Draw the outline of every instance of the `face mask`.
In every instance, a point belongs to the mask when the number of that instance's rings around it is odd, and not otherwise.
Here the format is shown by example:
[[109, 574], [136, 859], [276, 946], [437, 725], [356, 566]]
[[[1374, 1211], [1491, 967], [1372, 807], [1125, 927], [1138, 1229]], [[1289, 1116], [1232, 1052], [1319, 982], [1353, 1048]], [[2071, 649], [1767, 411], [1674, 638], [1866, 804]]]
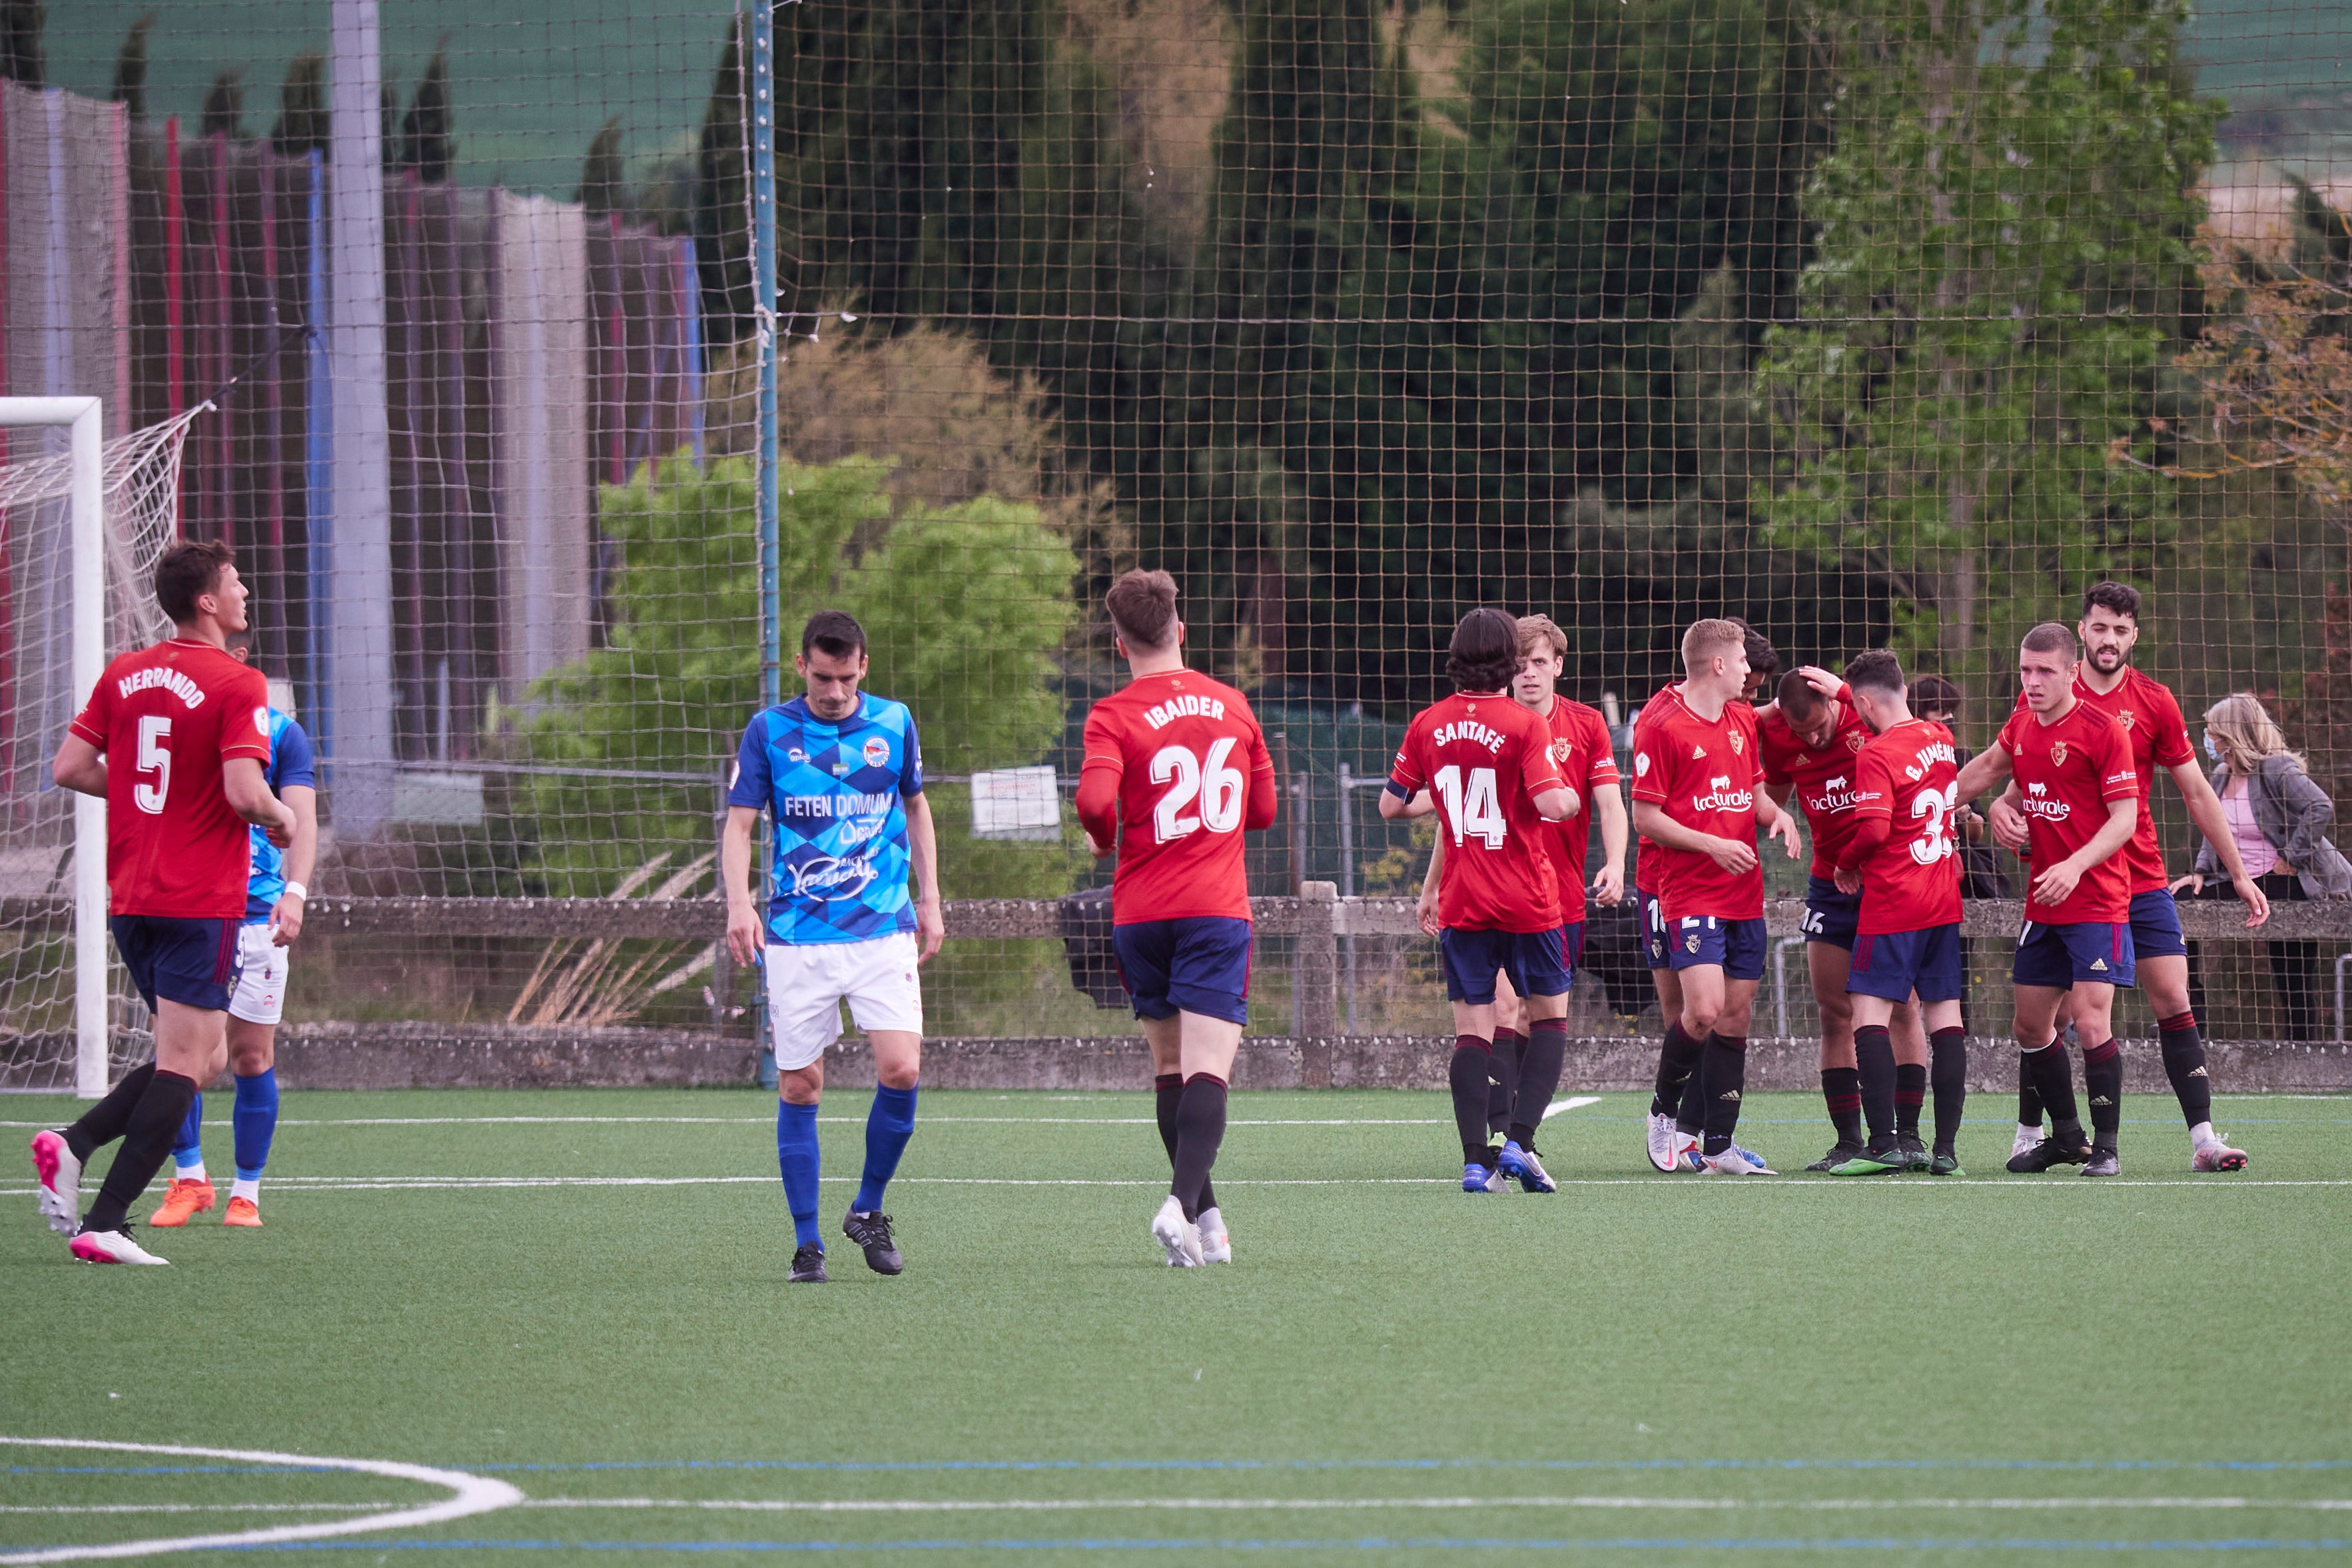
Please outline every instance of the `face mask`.
[[2218, 764], [2223, 760], [2221, 754], [2211, 733], [2208, 731], [2203, 738], [2203, 749], [2210, 760]]

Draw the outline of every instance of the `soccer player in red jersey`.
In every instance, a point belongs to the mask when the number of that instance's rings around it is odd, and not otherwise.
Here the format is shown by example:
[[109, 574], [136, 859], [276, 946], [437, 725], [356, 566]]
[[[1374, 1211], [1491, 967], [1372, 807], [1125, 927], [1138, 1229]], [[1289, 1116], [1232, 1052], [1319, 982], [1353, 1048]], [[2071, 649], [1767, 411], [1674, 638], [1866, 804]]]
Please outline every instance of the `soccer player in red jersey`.
[[[1832, 874], [1837, 889], [1859, 899], [1851, 964], [1845, 966], [1856, 1050], [1889, 1053], [1888, 1028], [1897, 1011], [1916, 1000], [1930, 1035], [1935, 1097], [1935, 1143], [1925, 1167], [1935, 1174], [1960, 1174], [1954, 1143], [1965, 1100], [1967, 1059], [1961, 1005], [1965, 986], [1957, 840], [1957, 762], [1952, 735], [1943, 725], [1911, 716], [1900, 661], [1889, 651], [1858, 655], [1846, 672], [1853, 707], [1874, 734], [1856, 759], [1852, 785], [1854, 801]], [[1861, 1175], [1915, 1168], [1920, 1100], [1916, 1094], [1897, 1109], [1895, 1127], [1874, 1133], [1868, 1150], [1832, 1167], [1838, 1175]]]
[[[1604, 850], [1591, 886], [1594, 901], [1610, 908], [1622, 900], [1628, 818], [1607, 724], [1598, 710], [1556, 694], [1568, 644], [1565, 633], [1546, 615], [1518, 617], [1518, 668], [1510, 689], [1515, 700], [1544, 720], [1550, 731], [1552, 758], [1584, 808], [1552, 826], [1546, 837], [1561, 900], [1563, 944], [1571, 972], [1581, 963], [1585, 934], [1585, 875], [1592, 821], [1598, 817]], [[1489, 1133], [1498, 1138], [1510, 1135], [1526, 1036], [1520, 997], [1498, 973], [1488, 1115]], [[1433, 936], [1443, 931], [1439, 898], [1445, 840], [1437, 837], [1420, 900], [1420, 923]], [[1548, 1106], [1535, 1104], [1524, 1121], [1531, 1135]], [[1522, 1143], [1530, 1157], [1538, 1152]]]
[[[2249, 930], [2267, 921], [2267, 897], [2249, 875], [2224, 820], [2221, 805], [2197, 761], [2177, 699], [2168, 689], [2130, 664], [2139, 634], [2142, 595], [2127, 584], [2108, 581], [2086, 591], [2076, 631], [2084, 656], [2074, 668], [2074, 691], [2080, 700], [2116, 720], [2129, 740], [2140, 789], [2138, 826], [2125, 852], [2131, 880], [2130, 921], [2137, 981], [2158, 1018], [2162, 1062], [2190, 1131], [2193, 1171], [2243, 1170], [2248, 1157], [2218, 1136], [2210, 1123], [2210, 1085], [2202, 1037], [2190, 1004], [2187, 952], [2149, 803], [2158, 771], [2172, 775], [2192, 819], [2212, 845], [2246, 909]], [[2026, 825], [2013, 788], [1992, 810], [1998, 837], [2014, 848], [2024, 845]], [[2042, 1110], [2030, 1085], [2021, 1085], [2018, 1153], [2038, 1142]]]
[[[126, 967], [152, 1015], [156, 1053], [68, 1128], [41, 1131], [32, 1142], [42, 1211], [81, 1261], [161, 1264], [129, 1237], [127, 1212], [162, 1167], [198, 1088], [226, 1065], [227, 1006], [237, 984], [251, 848], [248, 824], [260, 826], [278, 848], [292, 845], [296, 815], [269, 791], [263, 773], [271, 749], [267, 681], [225, 650], [227, 636], [247, 628], [247, 592], [225, 543], [184, 541], [165, 550], [154, 572], [154, 595], [176, 631], [169, 640], [110, 661], [61, 746], [52, 769], [59, 786], [107, 799], [110, 927]], [[80, 1171], [95, 1150], [119, 1138], [123, 1142], [93, 1204], [76, 1227]]]
[[1744, 1082], [1745, 1036], [1767, 946], [1756, 833], [1759, 826], [1782, 838], [1791, 859], [1801, 851], [1795, 818], [1760, 794], [1755, 711], [1739, 700], [1748, 674], [1743, 629], [1727, 620], [1701, 620], [1686, 630], [1681, 646], [1686, 678], [1675, 700], [1648, 723], [1634, 754], [1634, 826], [1659, 847], [1663, 877], [1660, 900], [1670, 959], [1682, 982], [1683, 1012], [1667, 1025], [1648, 1137], [1652, 1162], [1664, 1171], [1676, 1168], [1686, 1145], [1673, 1116], [1664, 1112], [1696, 1068], [1704, 1102], [1702, 1165], [1717, 1173], [1771, 1173], [1766, 1163], [1732, 1145]]
[[[1518, 624], [1502, 610], [1482, 607], [1463, 617], [1450, 642], [1447, 673], [1456, 691], [1412, 720], [1380, 803], [1382, 817], [1395, 819], [1437, 809], [1446, 847], [1439, 892], [1442, 950], [1457, 1037], [1449, 1076], [1465, 1164], [1465, 1192], [1499, 1191], [1506, 1175], [1531, 1193], [1557, 1190], [1529, 1146], [1534, 1128], [1521, 1119], [1549, 1104], [1563, 1058], [1570, 960], [1563, 943], [1561, 905], [1545, 826], [1575, 816], [1583, 803], [1560, 777], [1546, 721], [1506, 695], [1518, 665]], [[1522, 1001], [1530, 1027], [1510, 1137], [1498, 1155], [1490, 1154], [1486, 1132], [1498, 971], [1507, 974]]]
[[1150, 1227], [1172, 1267], [1231, 1261], [1229, 1232], [1209, 1178], [1225, 1129], [1228, 1086], [1246, 1014], [1252, 927], [1242, 831], [1266, 828], [1276, 819], [1277, 784], [1260, 726], [1241, 692], [1184, 667], [1176, 583], [1165, 571], [1133, 571], [1114, 584], [1106, 604], [1131, 677], [1128, 686], [1094, 704], [1086, 725], [1076, 810], [1095, 856], [1118, 855], [1113, 883], [1114, 942], [1122, 975], [1152, 1055], [1160, 1132], [1172, 1165], [1171, 1189]]
[[[2119, 723], [2079, 700], [2073, 686], [2074, 633], [2058, 623], [2042, 623], [2023, 638], [2019, 665], [2026, 706], [2011, 715], [1993, 744], [1960, 770], [1957, 798], [1969, 798], [2013, 775], [2021, 787], [2035, 868], [2012, 967], [2021, 1079], [2035, 1083], [2056, 1125], [2053, 1135], [2008, 1162], [2012, 1172], [2042, 1172], [2059, 1163], [2084, 1164], [2085, 1175], [2116, 1175], [2123, 1066], [2110, 1024], [2115, 987], [2133, 982], [2129, 863], [2121, 853], [2137, 827], [2140, 795], [2128, 740]], [[2068, 1059], [2057, 1038], [2058, 1011], [2071, 990], [2074, 1024], [2083, 1045], [2094, 1131], [2086, 1140], [2076, 1114]]]
[[[1838, 888], [1834, 872], [1858, 818], [1854, 770], [1871, 732], [1837, 677], [1814, 667], [1801, 667], [1780, 677], [1775, 704], [1759, 715], [1759, 734], [1767, 795], [1779, 805], [1796, 798], [1811, 828], [1813, 844], [1802, 929], [1821, 1029], [1821, 1081], [1837, 1142], [1807, 1170], [1824, 1173], [1847, 1163], [1866, 1152], [1862, 1127], [1867, 1111], [1871, 1147], [1898, 1145], [1897, 1117], [1906, 1110], [1914, 1125], [1927, 1089], [1928, 1046], [1907, 1000], [1898, 1006], [1886, 1036], [1873, 1033], [1857, 1045], [1845, 982], [1856, 936], [1861, 898]], [[1929, 1163], [1929, 1150], [1915, 1137], [1902, 1145], [1922, 1169]]]

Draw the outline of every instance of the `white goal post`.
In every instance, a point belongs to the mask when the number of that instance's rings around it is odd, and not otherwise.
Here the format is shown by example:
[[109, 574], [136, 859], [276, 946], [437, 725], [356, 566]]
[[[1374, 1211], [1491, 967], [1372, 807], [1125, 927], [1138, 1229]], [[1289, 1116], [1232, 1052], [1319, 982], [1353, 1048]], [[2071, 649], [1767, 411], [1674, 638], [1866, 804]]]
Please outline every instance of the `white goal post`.
[[[0, 429], [64, 427], [69, 430], [69, 495], [71, 542], [71, 604], [70, 679], [78, 700], [85, 700], [105, 667], [104, 542], [102, 402], [98, 396], [0, 397]], [[74, 803], [73, 941], [77, 1095], [95, 1099], [108, 1089], [106, 807], [103, 800], [78, 795]]]

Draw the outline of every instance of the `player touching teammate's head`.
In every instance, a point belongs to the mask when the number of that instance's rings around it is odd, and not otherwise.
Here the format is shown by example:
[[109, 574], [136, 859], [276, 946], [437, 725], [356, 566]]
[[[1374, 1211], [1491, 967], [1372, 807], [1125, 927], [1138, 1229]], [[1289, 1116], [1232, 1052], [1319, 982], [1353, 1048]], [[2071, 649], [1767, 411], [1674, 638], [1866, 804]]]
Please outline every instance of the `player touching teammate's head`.
[[1783, 716], [1792, 727], [1801, 731], [1810, 728], [1827, 706], [1827, 700], [1811, 685], [1802, 672], [1791, 669], [1780, 677], [1775, 692], [1776, 700]]
[[1118, 636], [1131, 653], [1165, 653], [1181, 638], [1181, 626], [1176, 612], [1178, 594], [1175, 580], [1165, 570], [1135, 570], [1126, 573], [1114, 584], [1106, 597], [1106, 606]]
[[245, 591], [236, 577], [233, 553], [227, 543], [217, 540], [184, 540], [167, 548], [157, 563], [152, 584], [157, 604], [175, 626], [192, 627], [203, 615], [214, 616], [225, 633], [242, 630], [247, 624], [244, 613]]
[[1898, 657], [1889, 650], [1878, 649], [1863, 652], [1850, 661], [1845, 672], [1846, 683], [1857, 692], [1867, 690], [1883, 697], [1902, 697], [1906, 691], [1906, 679]]
[[1465, 615], [1449, 641], [1446, 674], [1458, 691], [1490, 692], [1505, 690], [1518, 668], [1518, 623], [1504, 610], [1482, 606]]

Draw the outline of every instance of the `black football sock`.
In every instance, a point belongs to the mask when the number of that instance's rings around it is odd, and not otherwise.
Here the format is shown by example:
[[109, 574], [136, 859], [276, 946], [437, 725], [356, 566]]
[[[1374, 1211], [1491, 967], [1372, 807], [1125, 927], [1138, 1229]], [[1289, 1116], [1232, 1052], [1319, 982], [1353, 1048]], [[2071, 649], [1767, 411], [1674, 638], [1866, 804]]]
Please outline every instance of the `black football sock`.
[[1860, 1076], [1857, 1068], [1822, 1068], [1820, 1075], [1825, 1102], [1840, 1145], [1860, 1146], [1864, 1142]]
[[1896, 1069], [1887, 1026], [1867, 1026], [1853, 1029], [1862, 1103], [1869, 1129], [1868, 1145], [1874, 1152], [1893, 1146], [1895, 1137]]
[[142, 1195], [168, 1156], [198, 1088], [193, 1079], [159, 1069], [152, 1073], [145, 1091], [129, 1115], [121, 1147], [83, 1223], [92, 1231], [118, 1231], [126, 1225], [128, 1206]]
[[1701, 1045], [1683, 1029], [1678, 1018], [1668, 1022], [1660, 1051], [1651, 1115], [1677, 1115], [1686, 1088], [1694, 1081], [1701, 1053]]
[[1492, 1046], [1489, 1063], [1488, 1129], [1492, 1134], [1502, 1135], [1508, 1127], [1520, 1078], [1522, 1055], [1526, 1037], [1512, 1030], [1497, 1028]]
[[1933, 1100], [1934, 1147], [1940, 1152], [1952, 1150], [1963, 1115], [1967, 1091], [1968, 1048], [1965, 1029], [1954, 1027], [1935, 1031], [1930, 1037], [1930, 1072]]
[[1709, 1155], [1720, 1154], [1731, 1147], [1740, 1110], [1744, 1083], [1746, 1041], [1744, 1037], [1728, 1037], [1711, 1031], [1705, 1041], [1700, 1073], [1704, 1086], [1705, 1114], [1703, 1152]]
[[2018, 1121], [2021, 1126], [2040, 1127], [2043, 1120], [2043, 1104], [2042, 1097], [2030, 1074], [2021, 1070], [2018, 1101]]
[[2210, 1121], [2211, 1090], [2205, 1047], [2192, 1010], [2158, 1021], [2163, 1066], [2188, 1125], [2193, 1129]]
[[2046, 1047], [2033, 1051], [2021, 1051], [2021, 1075], [2035, 1086], [2042, 1107], [2052, 1121], [2051, 1135], [2074, 1144], [2084, 1141], [2076, 1110], [2070, 1063], [2065, 1048], [2054, 1040]]
[[131, 1070], [111, 1090], [62, 1132], [69, 1150], [77, 1161], [86, 1163], [96, 1150], [123, 1136], [133, 1110], [148, 1089], [156, 1068], [152, 1059]]
[[1917, 1138], [1922, 1110], [1927, 1089], [1928, 1069], [1926, 1064], [1898, 1064], [1895, 1068], [1894, 1101], [1897, 1136]]
[[1677, 1129], [1687, 1137], [1699, 1138], [1704, 1126], [1706, 1109], [1702, 1070], [1695, 1068], [1685, 1081], [1676, 1112]]
[[[1157, 1074], [1154, 1079], [1156, 1121], [1173, 1172], [1178, 1141], [1177, 1114], [1184, 1085], [1181, 1073]], [[1212, 1184], [1204, 1177], [1201, 1192], [1200, 1205], [1202, 1210], [1218, 1207]]]
[[1177, 1112], [1178, 1137], [1171, 1191], [1178, 1198], [1187, 1220], [1196, 1220], [1204, 1206], [1210, 1170], [1215, 1161], [1226, 1126], [1228, 1094], [1227, 1081], [1210, 1073], [1195, 1073], [1186, 1079]]
[[2120, 1042], [2111, 1038], [2084, 1047], [2084, 1079], [2095, 1147], [2107, 1150], [2116, 1149], [2121, 1117], [2124, 1069]]
[[1518, 1076], [1518, 1089], [1509, 1129], [1509, 1137], [1523, 1148], [1530, 1147], [1559, 1085], [1563, 1068], [1567, 1026], [1565, 1018], [1536, 1020], [1526, 1043]]
[[1459, 1035], [1448, 1072], [1458, 1133], [1465, 1163], [1485, 1164], [1488, 1159], [1487, 1114], [1490, 1047], [1486, 1041], [1474, 1035]]

